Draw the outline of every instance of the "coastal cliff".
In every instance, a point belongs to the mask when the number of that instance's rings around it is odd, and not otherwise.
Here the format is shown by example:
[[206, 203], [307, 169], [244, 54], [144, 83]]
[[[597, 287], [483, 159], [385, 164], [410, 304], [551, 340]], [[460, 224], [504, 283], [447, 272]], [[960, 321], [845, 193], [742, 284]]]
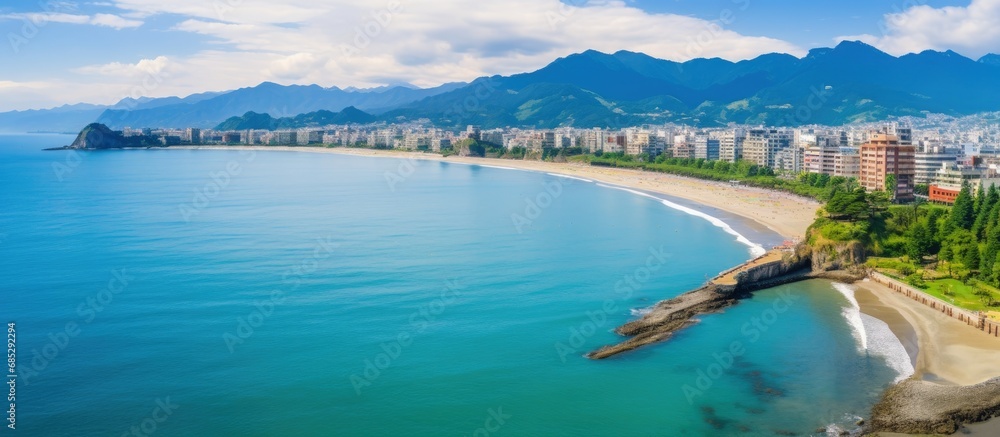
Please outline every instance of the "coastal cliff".
[[810, 245], [810, 256], [812, 264], [812, 270], [818, 272], [826, 272], [852, 269], [863, 264], [866, 260], [865, 247], [860, 241], [836, 242], [831, 242], [827, 241]]
[[775, 249], [764, 255], [723, 273], [704, 286], [671, 299], [659, 302], [643, 317], [625, 324], [614, 331], [620, 335], [630, 338], [620, 343], [603, 347], [588, 354], [591, 359], [603, 359], [647, 345], [669, 339], [673, 333], [697, 323], [694, 319], [698, 315], [717, 312], [751, 296], [752, 292], [802, 280], [824, 278], [852, 282], [863, 278], [864, 273], [856, 268], [859, 262], [864, 262], [864, 250], [858, 251], [855, 245], [847, 244], [842, 247], [825, 248], [816, 257], [812, 246], [800, 244], [794, 247]]

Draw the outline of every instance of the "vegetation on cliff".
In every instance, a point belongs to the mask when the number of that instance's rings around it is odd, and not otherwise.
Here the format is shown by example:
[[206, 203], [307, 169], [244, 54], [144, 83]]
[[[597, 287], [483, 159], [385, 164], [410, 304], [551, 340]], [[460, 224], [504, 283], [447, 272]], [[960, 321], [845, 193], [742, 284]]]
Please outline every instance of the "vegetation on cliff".
[[849, 252], [856, 262], [867, 262], [868, 266], [901, 279], [938, 297], [971, 310], [996, 310], [1000, 297], [1000, 216], [1000, 192], [994, 187], [978, 190], [977, 195], [967, 183], [962, 189], [953, 207], [927, 204], [892, 205], [884, 192], [867, 193], [860, 189], [836, 192], [829, 200], [808, 232], [808, 242], [816, 253], [842, 252], [850, 246]]
[[108, 149], [138, 147], [149, 147], [161, 145], [156, 137], [148, 136], [135, 136], [125, 137], [121, 132], [113, 131], [105, 125], [98, 123], [93, 123], [88, 125], [80, 132], [75, 140], [69, 147], [77, 149]]

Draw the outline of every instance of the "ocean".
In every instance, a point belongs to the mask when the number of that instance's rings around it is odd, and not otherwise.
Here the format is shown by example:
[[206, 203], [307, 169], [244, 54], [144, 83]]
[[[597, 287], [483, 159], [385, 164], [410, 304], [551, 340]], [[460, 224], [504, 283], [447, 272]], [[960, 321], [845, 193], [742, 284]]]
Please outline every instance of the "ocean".
[[306, 153], [223, 150], [40, 151], [72, 142], [72, 137], [59, 135], [0, 135], [0, 256], [3, 260], [0, 318], [17, 326], [16, 433], [33, 436], [148, 435], [528, 436], [819, 435], [853, 429], [889, 384], [912, 371], [904, 351], [882, 322], [860, 314], [848, 287], [819, 280], [764, 291], [720, 314], [707, 315], [669, 341], [603, 361], [585, 359], [584, 353], [621, 339], [611, 330], [657, 302], [697, 287], [712, 276], [747, 259], [781, 237], [684, 202], [555, 175], [475, 165]]

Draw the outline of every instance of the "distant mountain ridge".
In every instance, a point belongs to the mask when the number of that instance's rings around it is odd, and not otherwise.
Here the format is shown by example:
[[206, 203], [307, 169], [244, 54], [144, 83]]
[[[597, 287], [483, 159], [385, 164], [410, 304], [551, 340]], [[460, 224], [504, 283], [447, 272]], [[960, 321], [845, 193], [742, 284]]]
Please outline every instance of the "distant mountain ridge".
[[249, 112], [267, 113], [277, 117], [289, 116], [322, 110], [340, 110], [349, 106], [376, 112], [398, 107], [431, 96], [456, 89], [463, 85], [455, 83], [427, 89], [414, 89], [403, 86], [361, 91], [345, 91], [338, 88], [324, 88], [317, 85], [293, 85], [287, 86], [266, 82], [255, 87], [243, 88], [193, 103], [182, 103], [129, 111], [110, 109], [101, 114], [97, 121], [113, 128], [129, 126], [182, 128], [188, 127], [211, 128], [234, 115]]
[[975, 61], [952, 51], [928, 51], [896, 57], [861, 42], [845, 41], [832, 48], [816, 48], [801, 58], [775, 52], [737, 63], [717, 58], [675, 62], [625, 50], [610, 54], [591, 50], [561, 58], [534, 72], [479, 78], [470, 83], [453, 83], [422, 90], [406, 84], [362, 90], [295, 85], [287, 86], [266, 82], [254, 87], [218, 93], [205, 93], [179, 98], [124, 100], [113, 107], [75, 105], [41, 111], [17, 111], [0, 114], [0, 129], [71, 131], [95, 120], [117, 130], [124, 127], [213, 128], [242, 113], [269, 114], [278, 123], [295, 124], [296, 114], [310, 115], [311, 120], [330, 119], [337, 112], [351, 107], [384, 122], [428, 120], [440, 127], [462, 127], [471, 124], [487, 127], [621, 127], [640, 124], [673, 122], [701, 126], [717, 126], [731, 123], [788, 126], [811, 124], [835, 125], [933, 113], [959, 116], [1000, 110], [1000, 55], [989, 54]]
[[200, 93], [185, 97], [124, 99], [114, 105], [100, 105], [78, 104], [43, 110], [13, 111], [0, 114], [0, 131], [22, 132], [31, 131], [78, 132], [81, 126], [94, 122], [104, 124], [113, 129], [121, 129], [125, 127], [212, 128], [232, 116], [252, 111], [271, 114], [277, 117], [289, 116], [322, 110], [337, 111], [351, 107], [377, 113], [386, 111], [436, 94], [453, 90], [465, 85], [464, 83], [451, 83], [428, 89], [418, 89], [408, 85], [365, 89], [342, 90], [338, 88], [325, 88], [314, 85], [305, 86], [295, 85], [285, 86], [265, 81], [258, 86], [223, 92]]
[[498, 76], [476, 80], [470, 86], [424, 99], [385, 114], [385, 119], [408, 119], [427, 118], [442, 126], [480, 125], [484, 127], [529, 126], [548, 128], [571, 125], [578, 127], [619, 127], [649, 123], [677, 122], [701, 126], [718, 126], [730, 123], [793, 126], [808, 124], [840, 125], [854, 122], [882, 120], [891, 116], [919, 116], [925, 112], [961, 115], [1000, 110], [1000, 57], [988, 54], [977, 62], [951, 51], [941, 52], [930, 51], [895, 57], [861, 42], [844, 42], [833, 48], [814, 49], [802, 59], [783, 54], [767, 54], [737, 63], [719, 59], [696, 59], [681, 63], [653, 58], [645, 54], [622, 51], [611, 54], [589, 51], [559, 59], [538, 71], [504, 77]]
[[245, 130], [253, 129], [258, 130], [294, 129], [310, 127], [318, 127], [330, 125], [365, 124], [375, 122], [378, 118], [351, 106], [337, 113], [324, 110], [303, 114], [293, 117], [274, 118], [267, 114], [260, 114], [250, 111], [239, 117], [232, 117], [213, 128], [222, 131]]

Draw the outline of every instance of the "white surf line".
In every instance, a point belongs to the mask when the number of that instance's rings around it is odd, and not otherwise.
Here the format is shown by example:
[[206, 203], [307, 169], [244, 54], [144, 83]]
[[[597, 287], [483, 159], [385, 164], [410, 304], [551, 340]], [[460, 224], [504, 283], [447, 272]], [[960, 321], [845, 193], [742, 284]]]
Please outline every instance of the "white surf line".
[[635, 317], [639, 317], [644, 316], [652, 311], [653, 307], [646, 307], [644, 308], [631, 308], [630, 310], [630, 314]]
[[850, 305], [842, 310], [842, 314], [852, 329], [852, 334], [855, 338], [861, 352], [868, 350], [868, 336], [861, 315], [860, 306], [855, 297], [854, 288], [848, 284], [840, 283], [832, 283], [833, 288], [843, 295]]
[[871, 353], [881, 356], [886, 360], [886, 364], [896, 373], [895, 384], [914, 375], [915, 370], [906, 349], [896, 335], [892, 332], [887, 323], [874, 317], [861, 313], [861, 319], [866, 329], [866, 343], [870, 348]]
[[576, 180], [585, 182], [589, 183], [593, 183], [594, 181], [588, 179], [577, 177], [556, 173], [547, 173], [548, 175], [558, 177]]
[[474, 166], [478, 166], [488, 168], [508, 170], [525, 171], [530, 171], [526, 170], [517, 168], [500, 166], [490, 165], [487, 164], [473, 163], [460, 162], [443, 160], [441, 162], [458, 164], [465, 165]]
[[736, 237], [738, 242], [742, 243], [750, 248], [750, 252], [754, 257], [763, 255], [767, 252], [764, 247], [751, 241], [731, 227], [729, 224], [718, 218], [692, 208], [687, 207], [643, 192], [627, 188], [597, 183], [598, 186], [606, 188], [621, 190], [645, 197], [657, 200], [669, 207], [680, 211], [706, 220], [715, 226]]

